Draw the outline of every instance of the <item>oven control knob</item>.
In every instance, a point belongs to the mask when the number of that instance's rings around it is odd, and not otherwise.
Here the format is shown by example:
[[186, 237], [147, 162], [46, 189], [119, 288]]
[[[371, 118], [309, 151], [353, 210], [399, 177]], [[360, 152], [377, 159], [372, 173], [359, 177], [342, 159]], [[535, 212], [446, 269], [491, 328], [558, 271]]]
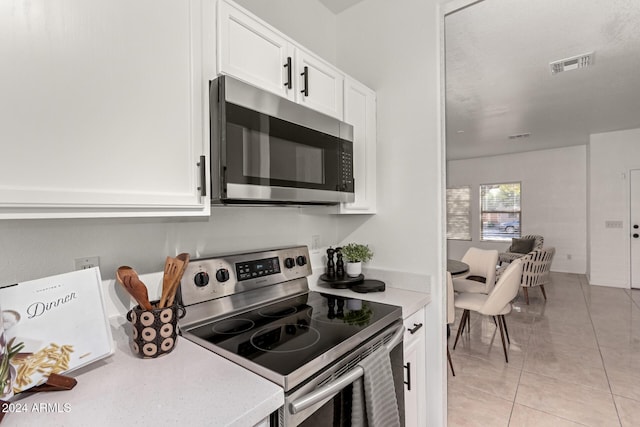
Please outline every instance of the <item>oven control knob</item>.
[[201, 287], [202, 287], [206, 286], [209, 282], [209, 276], [206, 272], [202, 271], [196, 274], [194, 278], [194, 282], [196, 286]]
[[298, 266], [304, 266], [307, 262], [307, 260], [305, 256], [301, 255], [296, 258], [296, 262]]
[[290, 269], [294, 267], [295, 267], [296, 263], [294, 259], [295, 258], [286, 258], [284, 262], [285, 266], [285, 267]]
[[229, 272], [227, 269], [221, 268], [223, 269], [218, 269], [216, 272], [216, 280], [219, 282], [224, 282], [228, 281], [230, 277]]

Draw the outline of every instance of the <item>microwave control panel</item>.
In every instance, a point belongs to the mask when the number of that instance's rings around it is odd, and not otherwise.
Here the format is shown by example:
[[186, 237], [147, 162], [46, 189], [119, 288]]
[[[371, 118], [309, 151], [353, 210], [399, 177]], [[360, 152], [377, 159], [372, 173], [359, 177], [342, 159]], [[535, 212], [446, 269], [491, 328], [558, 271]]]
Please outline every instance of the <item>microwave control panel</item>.
[[346, 151], [341, 151], [341, 182], [342, 186], [341, 191], [354, 192], [353, 162], [353, 153]]

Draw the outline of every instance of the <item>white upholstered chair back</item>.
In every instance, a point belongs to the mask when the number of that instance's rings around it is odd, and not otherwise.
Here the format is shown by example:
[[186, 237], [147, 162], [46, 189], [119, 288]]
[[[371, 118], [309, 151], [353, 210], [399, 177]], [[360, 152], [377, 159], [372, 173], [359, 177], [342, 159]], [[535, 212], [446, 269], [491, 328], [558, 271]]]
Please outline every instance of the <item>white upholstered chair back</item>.
[[488, 296], [482, 307], [478, 311], [482, 314], [495, 316], [494, 315], [506, 314], [511, 310], [504, 310], [517, 295], [520, 287], [520, 281], [522, 273], [523, 263], [521, 259], [517, 259], [510, 263]]
[[480, 276], [486, 278], [484, 285], [483, 293], [489, 293], [494, 286], [496, 277], [496, 268], [498, 260], [498, 250], [487, 250], [471, 247], [466, 252], [462, 259], [463, 262], [469, 265], [469, 270], [462, 279], [471, 276]]

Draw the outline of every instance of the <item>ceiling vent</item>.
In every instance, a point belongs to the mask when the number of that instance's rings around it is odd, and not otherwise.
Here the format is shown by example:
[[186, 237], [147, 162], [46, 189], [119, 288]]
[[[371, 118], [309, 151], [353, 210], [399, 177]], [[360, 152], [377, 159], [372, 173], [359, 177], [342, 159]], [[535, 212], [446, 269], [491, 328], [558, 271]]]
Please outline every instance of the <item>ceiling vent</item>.
[[522, 134], [517, 134], [509, 135], [508, 138], [510, 140], [520, 140], [528, 138], [531, 136], [531, 133], [520, 133]]
[[553, 62], [550, 63], [551, 74], [554, 75], [566, 71], [577, 70], [575, 69], [590, 67], [594, 62], [594, 52], [587, 53]]

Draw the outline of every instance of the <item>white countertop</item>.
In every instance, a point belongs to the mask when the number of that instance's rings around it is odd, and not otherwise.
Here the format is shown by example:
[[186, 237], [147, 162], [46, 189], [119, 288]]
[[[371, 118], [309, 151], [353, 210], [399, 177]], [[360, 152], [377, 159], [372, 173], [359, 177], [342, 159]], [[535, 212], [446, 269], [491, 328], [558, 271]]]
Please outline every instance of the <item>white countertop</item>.
[[172, 352], [156, 359], [141, 359], [133, 355], [129, 347], [129, 339], [125, 331], [127, 321], [123, 317], [111, 318], [112, 331], [116, 348], [112, 356], [72, 373], [78, 382], [73, 390], [33, 394], [16, 401], [1, 425], [12, 426], [111, 426], [115, 425], [146, 426], [185, 425], [192, 426], [253, 426], [284, 404], [284, 392], [279, 386], [181, 337]]
[[[412, 274], [370, 269], [364, 272], [367, 279], [375, 279], [385, 281], [385, 291], [380, 292], [358, 293], [348, 289], [340, 289], [332, 288], [330, 284], [322, 281], [318, 279], [319, 275], [315, 274], [309, 281], [309, 286], [311, 290], [339, 296], [401, 306], [403, 318], [406, 318], [431, 302], [431, 295], [427, 292], [429, 284], [426, 276]], [[411, 286], [418, 287], [424, 282], [424, 286], [425, 292], [403, 289], [396, 287], [405, 283], [410, 283]]]
[[[115, 353], [108, 358], [71, 373], [79, 382], [73, 390], [32, 394], [25, 393], [25, 397], [13, 402], [3, 420], [3, 426], [86, 426], [140, 425], [239, 426], [245, 427], [255, 425], [284, 404], [284, 392], [279, 386], [181, 337], [172, 352], [156, 359], [141, 359], [134, 355], [129, 346], [129, 338], [125, 331], [128, 323], [122, 315], [111, 317], [112, 332], [115, 342]], [[309, 280], [311, 290], [347, 297], [401, 306], [404, 319], [430, 303], [429, 277], [379, 270], [368, 270], [366, 274], [367, 278], [383, 280], [387, 283], [386, 291], [364, 294], [345, 289], [334, 289], [328, 283], [317, 281], [317, 274]], [[126, 312], [127, 306], [106, 307], [110, 315]], [[414, 289], [424, 289], [426, 292], [397, 288], [407, 284]], [[146, 279], [151, 283], [157, 281], [154, 276]], [[114, 288], [113, 283], [107, 283], [108, 288]]]

